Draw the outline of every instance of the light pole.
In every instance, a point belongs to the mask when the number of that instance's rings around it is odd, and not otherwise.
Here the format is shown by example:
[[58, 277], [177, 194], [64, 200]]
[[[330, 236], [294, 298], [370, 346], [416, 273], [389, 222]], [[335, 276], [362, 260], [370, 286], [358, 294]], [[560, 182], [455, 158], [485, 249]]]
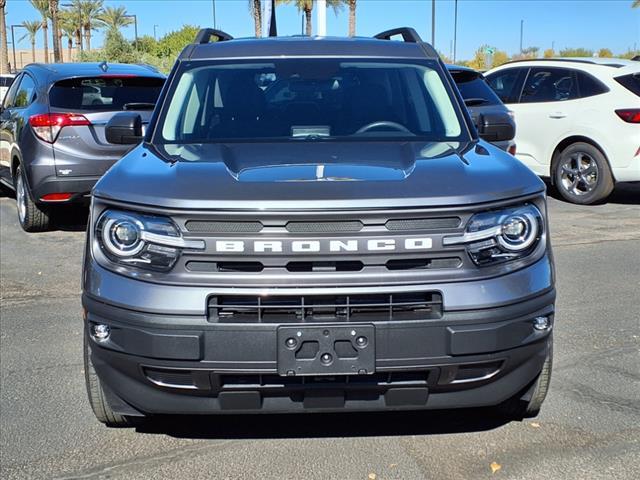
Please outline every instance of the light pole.
[[520, 29], [520, 53], [522, 56], [523, 48], [523, 28], [524, 20], [521, 20]]
[[454, 0], [454, 27], [453, 48], [453, 63], [455, 64], [456, 60], [457, 36], [457, 24], [458, 4], [458, 0]]
[[157, 40], [156, 30], [158, 26], [159, 25], [155, 24], [153, 26], [154, 36], [154, 40]]
[[135, 19], [134, 20], [134, 27], [135, 43], [135, 47], [137, 50], [138, 46], [138, 35], [137, 16], [134, 14], [130, 15], [124, 15], [124, 17], [131, 18]]
[[216, 9], [215, 0], [212, 0], [212, 4], [213, 20], [213, 28], [215, 29], [217, 28], [216, 17]]
[[317, 35], [321, 37], [326, 36], [326, 11], [327, 9], [326, 0], [316, 0], [317, 10]]
[[435, 48], [435, 0], [432, 0], [432, 28], [431, 43], [434, 48]]
[[13, 59], [13, 64], [14, 74], [17, 70], [16, 65], [16, 63], [15, 39], [14, 28], [27, 28], [22, 25], [12, 25], [10, 26], [11, 30], [11, 39], [12, 43]]

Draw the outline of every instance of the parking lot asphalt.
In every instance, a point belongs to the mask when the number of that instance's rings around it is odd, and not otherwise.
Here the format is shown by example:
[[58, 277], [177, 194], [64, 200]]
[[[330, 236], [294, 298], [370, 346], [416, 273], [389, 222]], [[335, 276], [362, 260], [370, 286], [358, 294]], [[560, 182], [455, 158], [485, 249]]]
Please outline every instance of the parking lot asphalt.
[[640, 470], [640, 185], [621, 188], [603, 205], [578, 207], [550, 197], [551, 234], [557, 265], [558, 300], [555, 333], [555, 361], [550, 392], [538, 418], [507, 424], [483, 410], [415, 413], [222, 416], [162, 419], [140, 429], [109, 429], [96, 422], [86, 398], [83, 373], [80, 275], [84, 234], [84, 211], [78, 211], [55, 232], [28, 235], [19, 228], [13, 198], [0, 197], [0, 479], [28, 478], [319, 479], [522, 479], [638, 479]]

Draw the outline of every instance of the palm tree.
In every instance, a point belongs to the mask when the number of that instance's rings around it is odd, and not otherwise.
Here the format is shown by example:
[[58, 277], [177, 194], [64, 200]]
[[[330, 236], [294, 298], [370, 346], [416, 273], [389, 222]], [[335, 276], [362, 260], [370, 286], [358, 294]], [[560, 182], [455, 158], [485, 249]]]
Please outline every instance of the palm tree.
[[120, 6], [118, 7], [106, 7], [98, 19], [105, 28], [109, 30], [118, 30], [123, 27], [130, 25], [135, 21], [127, 15], [126, 7]]
[[35, 9], [41, 14], [42, 18], [41, 22], [43, 34], [44, 56], [44, 63], [49, 63], [48, 34], [49, 3], [48, 0], [30, 0], [30, 2]]
[[27, 37], [29, 37], [31, 43], [32, 57], [32, 61], [35, 62], [36, 58], [35, 50], [36, 36], [40, 29], [42, 25], [40, 20], [36, 20], [32, 21], [23, 21], [21, 25], [23, 27], [26, 29], [27, 33], [17, 41], [21, 41]]
[[5, 10], [6, 0], [0, 0], [0, 71], [5, 72], [9, 72], [9, 65], [8, 50], [7, 35], [5, 17]]
[[[312, 13], [314, 2], [313, 0], [276, 0], [276, 4], [287, 4], [294, 3], [298, 10], [299, 11], [304, 13], [306, 22], [305, 31], [307, 36], [312, 36]], [[327, 0], [326, 4], [332, 8], [336, 14], [343, 7], [343, 0]]]
[[636, 8], [640, 7], [640, 0], [634, 0], [632, 4], [632, 8]]
[[[67, 36], [67, 61], [72, 62], [73, 60], [73, 40], [76, 35], [77, 23], [76, 15], [70, 10], [64, 10], [59, 13], [59, 31], [60, 43], [62, 46], [62, 37]], [[61, 57], [63, 57], [62, 50], [61, 51]]]
[[261, 0], [249, 0], [249, 8], [251, 13], [254, 20], [254, 24], [255, 34], [256, 37], [262, 37], [262, 13]]
[[54, 60], [56, 63], [61, 61], [61, 48], [59, 32], [58, 24], [58, 20], [59, 0], [49, 0], [49, 13], [51, 18], [53, 39]]
[[355, 36], [356, 30], [356, 4], [357, 0], [346, 0], [349, 10], [349, 36]]
[[[99, 18], [103, 13], [103, 0], [80, 0], [81, 8], [80, 8], [82, 16], [82, 25], [84, 32], [85, 45], [89, 52], [91, 49], [91, 31], [97, 29], [100, 24]], [[126, 13], [125, 7], [118, 7], [121, 8]]]

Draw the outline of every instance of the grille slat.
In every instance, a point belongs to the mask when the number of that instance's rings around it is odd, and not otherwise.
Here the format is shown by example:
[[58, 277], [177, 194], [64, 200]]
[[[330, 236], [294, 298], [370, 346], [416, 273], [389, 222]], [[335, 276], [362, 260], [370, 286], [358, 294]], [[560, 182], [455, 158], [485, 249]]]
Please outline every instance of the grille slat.
[[222, 221], [204, 221], [190, 220], [185, 223], [186, 228], [189, 232], [200, 233], [257, 233], [263, 230], [263, 224], [260, 222], [244, 222]]
[[209, 299], [209, 321], [225, 323], [277, 323], [327, 321], [378, 321], [415, 320], [440, 318], [442, 314], [442, 299], [440, 293], [430, 292], [369, 295], [305, 296], [278, 296], [270, 297], [235, 295], [215, 296]]
[[401, 219], [396, 219], [388, 220], [385, 225], [388, 231], [405, 231], [428, 230], [453, 229], [459, 227], [461, 220], [459, 217], [443, 217], [441, 218]]
[[312, 222], [299, 222], [293, 221], [286, 224], [287, 231], [294, 233], [330, 233], [353, 232], [359, 232], [363, 227], [363, 223], [359, 221]]

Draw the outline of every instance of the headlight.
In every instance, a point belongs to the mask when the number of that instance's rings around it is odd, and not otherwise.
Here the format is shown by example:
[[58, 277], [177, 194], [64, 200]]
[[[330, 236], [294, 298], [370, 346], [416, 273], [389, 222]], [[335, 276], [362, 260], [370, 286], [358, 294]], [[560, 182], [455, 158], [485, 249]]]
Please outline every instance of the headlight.
[[167, 218], [113, 210], [107, 210], [100, 217], [96, 225], [96, 238], [102, 252], [111, 262], [124, 265], [159, 271], [166, 271], [171, 269], [179, 257], [183, 249], [205, 249], [204, 240], [185, 240], [171, 220]]
[[444, 246], [460, 244], [465, 244], [472, 260], [478, 265], [490, 265], [524, 257], [530, 254], [538, 244], [543, 234], [543, 226], [542, 213], [533, 205], [527, 204], [522, 206], [500, 210], [485, 212], [474, 215], [469, 222], [465, 233], [460, 236], [444, 237], [443, 242]]

